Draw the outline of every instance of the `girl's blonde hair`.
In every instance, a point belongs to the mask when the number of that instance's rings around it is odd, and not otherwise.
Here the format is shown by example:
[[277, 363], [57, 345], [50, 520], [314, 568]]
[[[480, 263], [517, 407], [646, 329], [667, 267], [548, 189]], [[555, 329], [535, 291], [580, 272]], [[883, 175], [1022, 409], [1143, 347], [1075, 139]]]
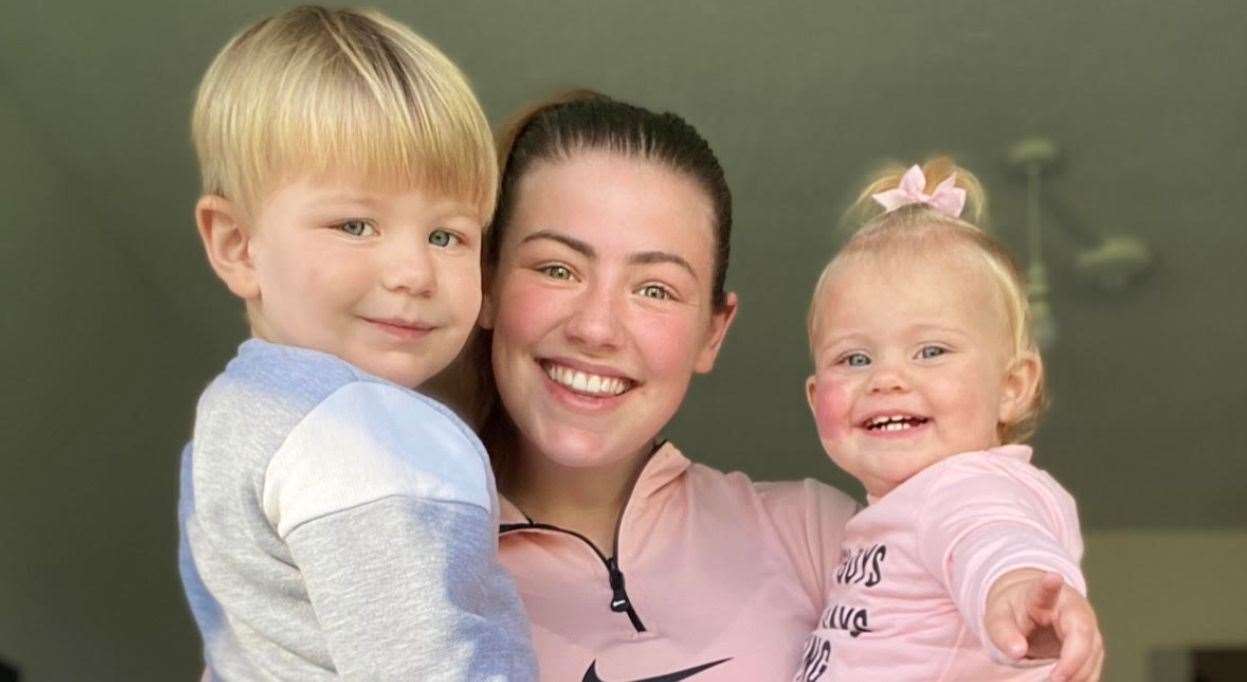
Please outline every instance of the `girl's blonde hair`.
[[303, 6], [260, 21], [234, 36], [214, 59], [199, 87], [192, 117], [192, 138], [200, 163], [204, 193], [222, 196], [235, 202], [251, 215], [264, 195], [284, 180], [302, 175], [349, 171], [388, 188], [417, 187], [472, 203], [487, 220], [496, 198], [497, 166], [489, 125], [463, 74], [440, 50], [405, 26], [376, 11]]
[[971, 172], [957, 166], [951, 158], [941, 155], [921, 165], [927, 183], [923, 192], [929, 194], [942, 182], [955, 174], [955, 186], [966, 192], [965, 207], [960, 217], [952, 217], [921, 202], [886, 211], [873, 199], [873, 195], [898, 187], [907, 167], [897, 164], [888, 165], [872, 176], [846, 215], [849, 225], [860, 225], [820, 274], [807, 316], [807, 327], [812, 349], [816, 342], [821, 294], [836, 265], [845, 259], [864, 254], [893, 254], [920, 255], [957, 247], [976, 257], [999, 288], [1005, 307], [1012, 343], [1013, 359], [1028, 353], [1040, 361], [1037, 382], [1030, 403], [1016, 421], [998, 426], [1002, 442], [1013, 443], [1023, 441], [1034, 433], [1040, 415], [1047, 403], [1043, 366], [1032, 331], [1032, 322], [1024, 278], [1018, 265], [1003, 244], [979, 227], [985, 223], [987, 200], [981, 183]]

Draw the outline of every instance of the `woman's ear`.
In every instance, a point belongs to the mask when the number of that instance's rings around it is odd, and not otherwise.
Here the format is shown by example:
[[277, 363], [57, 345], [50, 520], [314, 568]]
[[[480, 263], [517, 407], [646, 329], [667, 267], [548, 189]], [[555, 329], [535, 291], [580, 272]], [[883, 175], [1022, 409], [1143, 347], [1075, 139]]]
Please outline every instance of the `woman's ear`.
[[1022, 419], [1033, 404], [1043, 370], [1042, 361], [1036, 353], [1027, 350], [1013, 360], [1004, 377], [1001, 393], [998, 420], [1002, 424], [1013, 424]]
[[705, 344], [699, 352], [694, 368], [697, 373], [707, 373], [712, 369], [727, 332], [735, 318], [739, 304], [737, 295], [733, 292], [727, 292], [723, 306], [712, 312], [709, 331]]
[[222, 197], [214, 195], [203, 195], [196, 204], [195, 213], [199, 233], [210, 265], [231, 292], [246, 301], [258, 299], [260, 292], [251, 256], [249, 230], [237, 205]]
[[492, 330], [494, 325], [495, 308], [493, 302], [493, 296], [487, 287], [483, 293], [480, 311], [478, 315], [477, 326], [485, 330]]

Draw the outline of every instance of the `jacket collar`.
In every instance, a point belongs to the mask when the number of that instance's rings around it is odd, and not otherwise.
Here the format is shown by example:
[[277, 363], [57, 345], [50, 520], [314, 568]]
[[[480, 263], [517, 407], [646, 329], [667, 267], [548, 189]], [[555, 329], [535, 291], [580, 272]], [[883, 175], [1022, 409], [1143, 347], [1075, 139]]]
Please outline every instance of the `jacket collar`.
[[[682, 476], [692, 463], [669, 441], [663, 441], [652, 454], [644, 466], [635, 484], [627, 506], [647, 500], [669, 484]], [[499, 499], [500, 521], [501, 525], [529, 525], [533, 523], [515, 504], [500, 494]]]

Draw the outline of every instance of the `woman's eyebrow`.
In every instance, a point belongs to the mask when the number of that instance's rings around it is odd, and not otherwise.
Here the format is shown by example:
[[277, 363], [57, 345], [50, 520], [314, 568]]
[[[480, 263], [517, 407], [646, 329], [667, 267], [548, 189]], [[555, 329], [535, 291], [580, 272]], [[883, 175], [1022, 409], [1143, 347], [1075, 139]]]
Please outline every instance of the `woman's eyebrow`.
[[699, 278], [689, 262], [679, 255], [667, 252], [657, 251], [647, 251], [634, 254], [628, 258], [629, 263], [634, 264], [642, 264], [669, 263], [679, 266], [686, 270], [695, 280], [699, 280]]
[[534, 241], [541, 240], [551, 240], [560, 243], [590, 259], [596, 258], [596, 252], [588, 243], [551, 230], [539, 230], [526, 236], [521, 240], [520, 245]]

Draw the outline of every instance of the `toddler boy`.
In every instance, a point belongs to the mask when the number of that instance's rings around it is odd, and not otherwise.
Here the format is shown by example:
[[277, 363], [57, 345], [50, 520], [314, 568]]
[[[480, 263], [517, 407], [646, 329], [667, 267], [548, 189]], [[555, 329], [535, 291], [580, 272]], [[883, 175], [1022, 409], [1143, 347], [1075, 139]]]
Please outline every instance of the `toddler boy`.
[[200, 397], [192, 442], [183, 453], [180, 568], [192, 610], [202, 633], [210, 676], [222, 679], [534, 679], [536, 675], [527, 622], [512, 581], [496, 561], [497, 497], [487, 455], [475, 435], [444, 406], [412, 391], [451, 362], [473, 328], [480, 305], [480, 247], [495, 196], [497, 169], [488, 125], [463, 75], [443, 54], [409, 29], [376, 12], [301, 7], [258, 22], [231, 40], [214, 60], [200, 85], [191, 127], [204, 181], [195, 216], [210, 265], [231, 291], [244, 301], [252, 336]]

